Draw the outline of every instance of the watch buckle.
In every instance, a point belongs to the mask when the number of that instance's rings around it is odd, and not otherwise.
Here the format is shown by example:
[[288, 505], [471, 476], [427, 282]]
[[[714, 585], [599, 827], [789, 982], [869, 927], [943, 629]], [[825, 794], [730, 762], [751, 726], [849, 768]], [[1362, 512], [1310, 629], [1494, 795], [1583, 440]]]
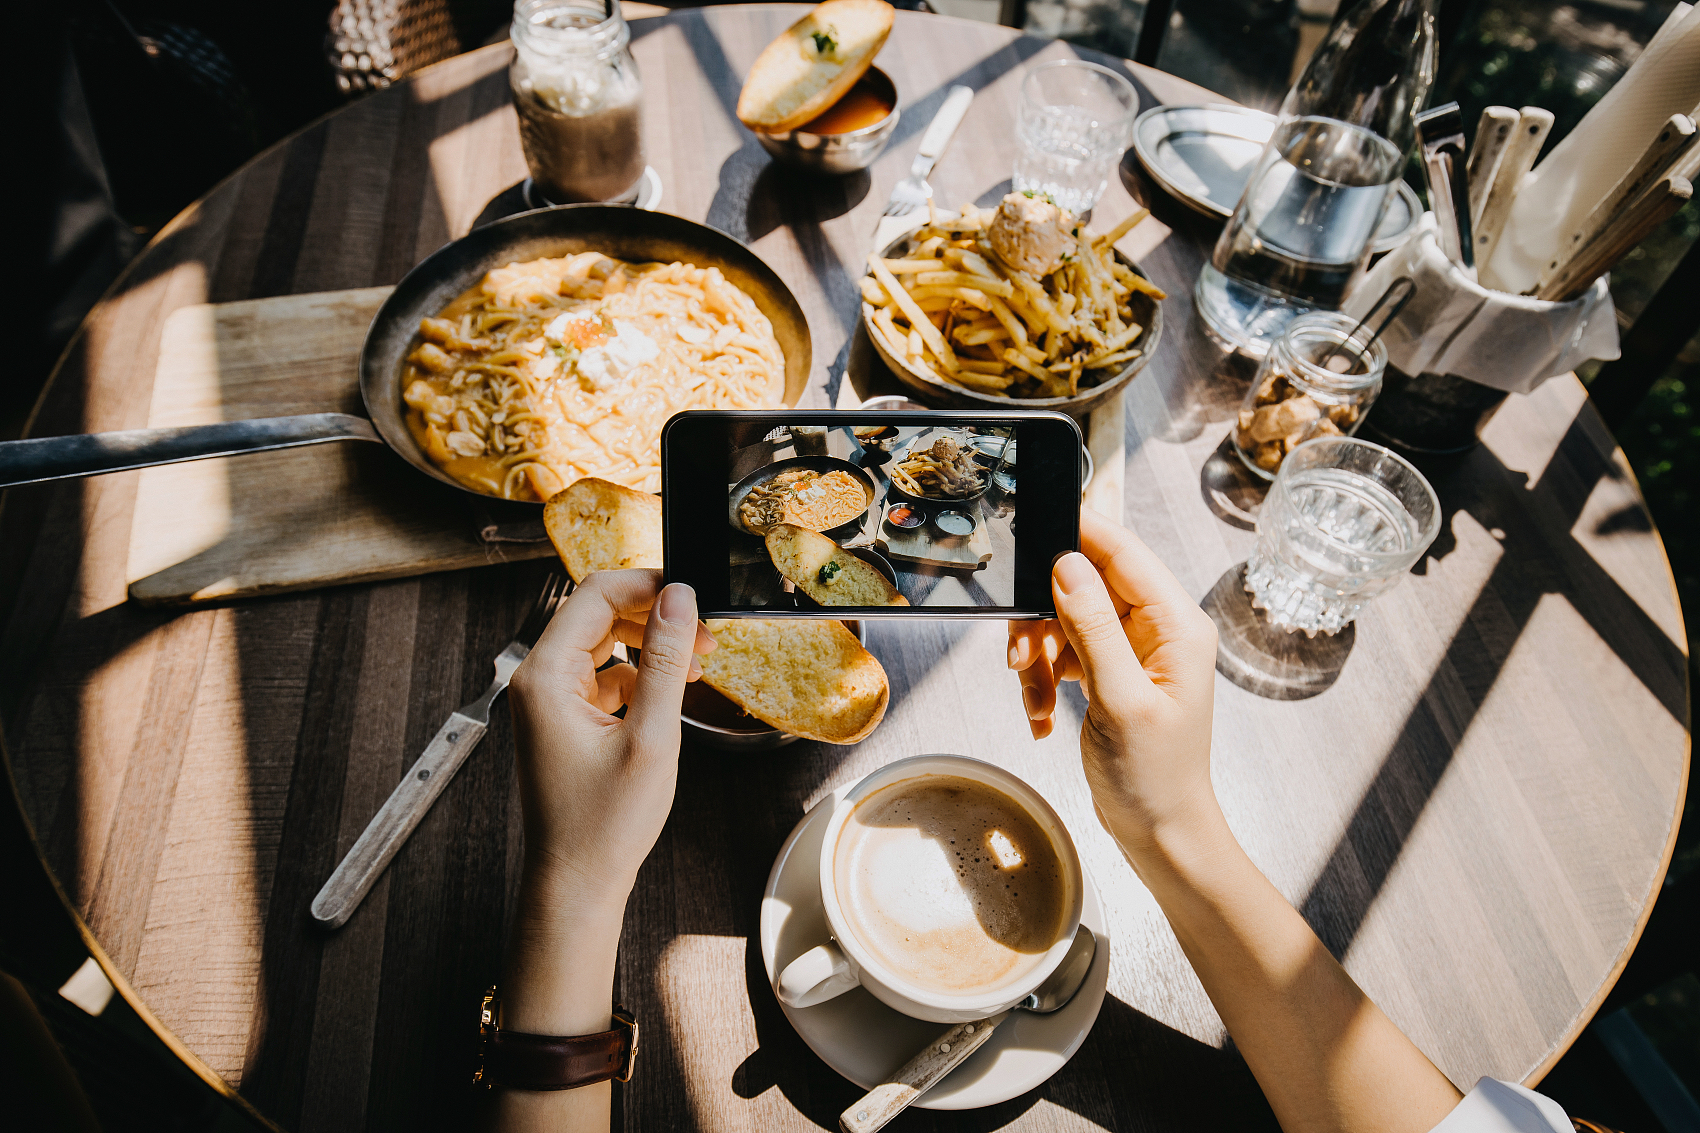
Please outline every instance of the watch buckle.
[[614, 1076], [614, 1080], [623, 1083], [628, 1083], [633, 1075], [639, 1042], [639, 1027], [635, 1016], [623, 1006], [616, 1005], [611, 1012], [614, 1023], [628, 1030], [630, 1036], [624, 1065], [621, 1071]]

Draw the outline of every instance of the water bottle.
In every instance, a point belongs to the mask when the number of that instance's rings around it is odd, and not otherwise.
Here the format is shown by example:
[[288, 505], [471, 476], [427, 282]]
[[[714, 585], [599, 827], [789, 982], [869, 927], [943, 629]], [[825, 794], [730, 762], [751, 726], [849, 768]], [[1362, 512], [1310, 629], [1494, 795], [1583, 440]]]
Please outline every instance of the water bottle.
[[1223, 345], [1261, 359], [1289, 321], [1309, 310], [1338, 310], [1351, 281], [1367, 259], [1369, 247], [1415, 136], [1415, 115], [1425, 102], [1435, 74], [1434, 0], [1358, 0], [1323, 42], [1282, 104], [1274, 132], [1195, 287], [1196, 306], [1210, 335]]

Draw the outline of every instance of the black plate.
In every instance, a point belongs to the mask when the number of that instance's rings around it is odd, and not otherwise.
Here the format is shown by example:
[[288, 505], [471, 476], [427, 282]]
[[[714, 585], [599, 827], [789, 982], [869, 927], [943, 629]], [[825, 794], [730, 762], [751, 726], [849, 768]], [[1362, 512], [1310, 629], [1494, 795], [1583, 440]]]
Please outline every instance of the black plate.
[[784, 405], [794, 406], [806, 388], [812, 357], [807, 321], [796, 299], [777, 274], [750, 249], [725, 232], [672, 215], [622, 206], [591, 204], [556, 207], [518, 214], [477, 229], [431, 254], [410, 271], [378, 310], [365, 340], [360, 357], [360, 383], [365, 406], [384, 442], [415, 468], [451, 486], [483, 496], [445, 474], [427, 459], [406, 425], [400, 387], [403, 358], [419, 343], [419, 324], [478, 282], [491, 269], [513, 263], [594, 250], [630, 262], [685, 262], [700, 267], [718, 267], [727, 280], [748, 294], [770, 322], [786, 360]]
[[788, 458], [760, 467], [747, 476], [734, 487], [728, 497], [728, 520], [734, 530], [760, 537], [766, 533], [745, 526], [740, 515], [740, 506], [751, 490], [783, 472], [796, 469], [809, 469], [823, 474], [835, 470], [846, 471], [858, 479], [868, 491], [868, 502], [857, 518], [831, 529], [835, 531], [861, 524], [865, 519], [868, 510], [878, 498], [877, 486], [865, 470], [844, 459], [819, 455]]

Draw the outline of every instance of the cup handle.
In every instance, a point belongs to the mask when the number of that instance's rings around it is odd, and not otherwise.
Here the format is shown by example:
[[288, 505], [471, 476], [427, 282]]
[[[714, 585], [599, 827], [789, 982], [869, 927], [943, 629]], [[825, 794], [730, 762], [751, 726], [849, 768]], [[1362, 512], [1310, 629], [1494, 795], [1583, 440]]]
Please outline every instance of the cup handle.
[[795, 1008], [811, 1007], [837, 996], [858, 985], [858, 980], [847, 958], [835, 943], [829, 942], [805, 951], [782, 970], [776, 984], [776, 994], [785, 1005]]

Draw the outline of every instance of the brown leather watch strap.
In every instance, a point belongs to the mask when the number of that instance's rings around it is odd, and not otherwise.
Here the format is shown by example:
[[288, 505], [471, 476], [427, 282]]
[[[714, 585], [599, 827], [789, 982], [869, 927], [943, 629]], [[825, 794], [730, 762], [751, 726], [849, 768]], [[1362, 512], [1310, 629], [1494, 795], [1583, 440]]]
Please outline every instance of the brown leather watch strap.
[[487, 1086], [546, 1091], [571, 1089], [611, 1080], [629, 1081], [635, 1059], [638, 1031], [634, 1018], [622, 1008], [614, 1009], [615, 1028], [604, 1032], [570, 1037], [537, 1035], [504, 1030], [487, 1022], [481, 1027], [482, 1049], [481, 1068], [475, 1080]]

